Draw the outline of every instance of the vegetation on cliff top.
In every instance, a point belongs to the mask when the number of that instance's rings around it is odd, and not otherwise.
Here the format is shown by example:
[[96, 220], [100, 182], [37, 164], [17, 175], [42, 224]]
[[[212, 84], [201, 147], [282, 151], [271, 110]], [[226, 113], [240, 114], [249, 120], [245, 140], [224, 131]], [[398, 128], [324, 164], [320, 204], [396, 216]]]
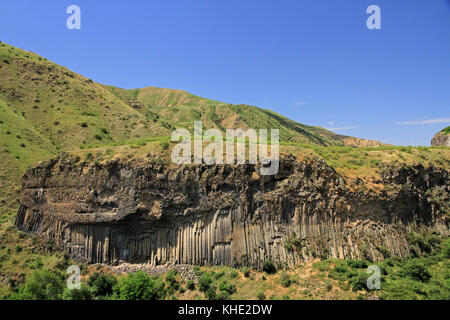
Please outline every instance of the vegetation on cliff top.
[[450, 126], [447, 127], [440, 131], [447, 135], [448, 134], [450, 134]]

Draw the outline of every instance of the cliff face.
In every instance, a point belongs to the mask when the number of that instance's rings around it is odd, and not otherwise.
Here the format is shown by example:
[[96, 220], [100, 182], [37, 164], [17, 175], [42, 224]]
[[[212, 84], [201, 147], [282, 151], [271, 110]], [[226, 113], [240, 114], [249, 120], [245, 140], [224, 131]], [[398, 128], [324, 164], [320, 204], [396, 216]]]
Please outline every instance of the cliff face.
[[450, 131], [450, 127], [446, 128], [447, 132], [442, 131], [438, 133], [432, 138], [431, 145], [434, 146], [446, 146], [450, 147], [450, 135], [448, 131]]
[[246, 265], [260, 267], [266, 259], [292, 266], [299, 261], [329, 257], [378, 260], [388, 256], [407, 257], [412, 251], [419, 252], [424, 248], [408, 241], [408, 232], [414, 231], [449, 235], [449, 227], [447, 217], [450, 189], [449, 172], [442, 169], [421, 167], [384, 167], [381, 181], [364, 181], [359, 179], [347, 182], [322, 160], [314, 159], [298, 160], [293, 157], [282, 158], [279, 174], [272, 177], [259, 175], [255, 165], [193, 166], [171, 167], [150, 159], [127, 161], [114, 160], [101, 164], [80, 163], [79, 159], [65, 155], [59, 158], [47, 161], [31, 169], [24, 175], [20, 207], [15, 224], [20, 229], [52, 240], [63, 247], [76, 259], [89, 263], [117, 264], [121, 261], [157, 264], [163, 263]]

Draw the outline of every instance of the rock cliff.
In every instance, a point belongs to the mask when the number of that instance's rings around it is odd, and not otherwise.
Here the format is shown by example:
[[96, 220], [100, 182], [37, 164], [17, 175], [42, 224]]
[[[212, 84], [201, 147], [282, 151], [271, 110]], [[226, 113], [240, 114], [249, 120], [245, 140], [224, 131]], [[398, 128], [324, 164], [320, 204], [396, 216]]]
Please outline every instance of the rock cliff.
[[63, 247], [77, 260], [89, 263], [117, 264], [121, 262], [160, 264], [170, 263], [203, 265], [214, 264], [261, 267], [265, 259], [291, 266], [301, 261], [327, 257], [379, 260], [385, 257], [405, 257], [427, 249], [419, 242], [410, 241], [412, 233], [449, 235], [449, 223], [448, 219], [450, 186], [448, 171], [432, 167], [414, 166], [383, 166], [381, 179], [346, 179], [320, 159], [310, 158], [299, 160], [292, 156], [283, 157], [280, 163], [280, 172], [275, 176], [260, 176], [256, 165], [174, 166], [162, 163], [152, 156], [138, 160], [112, 160], [101, 163], [83, 162], [77, 157], [64, 154], [29, 169], [23, 177], [21, 203], [15, 224], [21, 230], [39, 235]]
[[450, 147], [450, 127], [448, 127], [439, 132], [432, 138], [431, 145], [434, 146], [446, 146]]

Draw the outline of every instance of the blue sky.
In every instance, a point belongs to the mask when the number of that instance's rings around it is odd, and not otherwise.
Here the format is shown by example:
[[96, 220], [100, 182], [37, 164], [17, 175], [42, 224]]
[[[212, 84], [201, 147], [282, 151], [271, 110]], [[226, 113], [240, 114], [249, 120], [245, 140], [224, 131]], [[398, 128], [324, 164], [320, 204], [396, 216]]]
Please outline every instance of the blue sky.
[[[267, 1], [257, 0], [113, 1], [97, 0], [45, 1], [3, 0], [0, 11], [0, 40], [44, 56], [96, 81], [125, 88], [136, 88], [148, 86], [182, 89], [200, 96], [231, 103], [253, 105], [274, 110], [294, 120], [311, 125], [319, 125], [343, 134], [403, 145], [429, 145], [433, 134], [450, 124], [450, 0], [289, 0]], [[82, 30], [66, 29], [66, 8], [73, 3], [81, 7]], [[366, 8], [373, 3], [381, 8], [382, 30], [368, 30]]]

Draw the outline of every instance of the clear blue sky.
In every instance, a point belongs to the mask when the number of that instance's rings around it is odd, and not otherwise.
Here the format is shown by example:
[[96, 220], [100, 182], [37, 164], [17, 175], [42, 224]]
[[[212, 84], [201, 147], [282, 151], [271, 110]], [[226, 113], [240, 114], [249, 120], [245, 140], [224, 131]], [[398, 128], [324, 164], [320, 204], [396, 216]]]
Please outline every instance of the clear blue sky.
[[[182, 89], [204, 97], [236, 104], [248, 104], [271, 109], [302, 123], [330, 128], [346, 128], [335, 132], [395, 144], [412, 145], [429, 145], [433, 134], [450, 124], [450, 0], [272, 0], [196, 0], [174, 1], [169, 0], [115, 1], [93, 0], [49, 1], [3, 0], [0, 9], [0, 40], [18, 47], [35, 52], [99, 82], [126, 88], [153, 86]], [[80, 5], [82, 13], [82, 30], [66, 29], [66, 8], [72, 4]], [[366, 26], [366, 9], [371, 3], [381, 7], [382, 30], [368, 30]]]

